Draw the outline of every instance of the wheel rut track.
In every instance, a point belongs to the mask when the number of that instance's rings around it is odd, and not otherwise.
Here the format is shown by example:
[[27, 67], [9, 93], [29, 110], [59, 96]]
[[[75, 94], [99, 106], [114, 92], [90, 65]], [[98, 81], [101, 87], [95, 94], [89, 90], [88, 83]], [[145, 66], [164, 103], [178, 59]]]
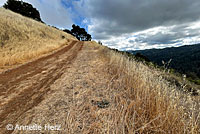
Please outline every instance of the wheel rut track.
[[[77, 41], [73, 41], [72, 43], [63, 49], [60, 50], [52, 54], [41, 58], [37, 60], [23, 65], [18, 68], [15, 68], [11, 70], [9, 70], [1, 74], [0, 75], [0, 84], [4, 84], [1, 86], [0, 87], [0, 95], [3, 95], [6, 90], [7, 92], [8, 93], [9, 93], [7, 89], [19, 82], [27, 78], [27, 77], [31, 77], [36, 74], [40, 73], [45, 70], [40, 66], [41, 62], [42, 62], [50, 58], [54, 57], [63, 53], [67, 51], [72, 48]], [[20, 78], [16, 78], [19, 76], [20, 76]], [[30, 72], [32, 73], [27, 73]], [[36, 71], [33, 71], [34, 70]], [[32, 71], [34, 72], [31, 72]]]
[[[4, 99], [8, 97], [9, 97], [10, 94], [14, 92], [19, 92], [16, 90], [22, 90], [14, 97], [10, 99], [7, 103], [2, 105], [0, 102], [0, 128], [6, 132], [3, 133], [12, 133], [12, 131], [6, 131], [4, 127], [8, 124], [13, 124], [14, 126], [16, 122], [18, 118], [24, 113], [35, 106], [36, 106], [43, 100], [45, 95], [50, 89], [51, 84], [53, 84], [57, 79], [61, 77], [61, 76], [68, 67], [68, 65], [72, 63], [74, 61], [78, 54], [81, 50], [83, 46], [83, 42], [81, 42], [73, 41], [71, 44], [64, 48], [52, 54], [45, 57], [43, 57], [37, 60], [21, 66], [21, 67], [11, 70], [0, 75], [0, 96], [3, 96]], [[29, 82], [33, 77], [37, 77], [41, 78], [40, 80], [36, 80], [29, 86], [23, 89], [18, 88], [21, 82]], [[47, 66], [52, 65], [50, 64], [54, 65], [54, 67], [50, 69], [46, 70]], [[44, 74], [41, 72], [48, 70], [46, 71], [49, 71]], [[14, 78], [18, 76], [23, 76], [15, 79]], [[60, 61], [55, 61], [56, 59]], [[12, 81], [9, 80], [11, 79]]]

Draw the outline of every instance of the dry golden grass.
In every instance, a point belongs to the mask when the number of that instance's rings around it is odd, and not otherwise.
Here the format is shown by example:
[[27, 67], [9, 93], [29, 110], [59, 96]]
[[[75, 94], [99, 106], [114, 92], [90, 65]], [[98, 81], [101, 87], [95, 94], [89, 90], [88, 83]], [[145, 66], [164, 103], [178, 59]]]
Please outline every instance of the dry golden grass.
[[72, 36], [66, 33], [38, 22], [29, 18], [20, 15], [8, 10], [1, 8], [0, 9], [0, 19], [1, 17], [0, 26], [0, 68], [4, 68], [9, 66], [23, 63], [28, 61], [34, 58], [36, 58], [44, 54], [54, 50], [70, 42], [71, 39], [75, 40], [76, 39]]
[[108, 59], [108, 73], [112, 75], [111, 88], [117, 89], [117, 94], [111, 99], [114, 99], [116, 106], [110, 111], [111, 117], [110, 121], [108, 125], [110, 132], [117, 133], [158, 133], [175, 133], [180, 134], [187, 133], [191, 133], [195, 134], [200, 133], [200, 122], [199, 103], [199, 99], [193, 97], [185, 94], [179, 90], [178, 91], [176, 85], [171, 85], [164, 79], [163, 79], [160, 71], [155, 69], [151, 69], [140, 62], [137, 62], [132, 59], [131, 60], [123, 55], [109, 50], [106, 48], [102, 51], [102, 55]]
[[[97, 75], [93, 81], [97, 80], [93, 84], [99, 88], [106, 86], [100, 90], [96, 89], [84, 88], [82, 90], [78, 90], [79, 94], [74, 97], [74, 91], [69, 90], [70, 96], [64, 96], [65, 88], [63, 88], [63, 92], [58, 92], [59, 88], [55, 93], [60, 93], [59, 96], [63, 96], [63, 100], [69, 105], [61, 105], [64, 106], [69, 106], [69, 110], [65, 113], [60, 110], [56, 110], [64, 115], [54, 117], [58, 118], [64, 117], [58, 121], [64, 120], [67, 128], [65, 129], [70, 133], [75, 133], [75, 129], [79, 127], [78, 119], [83, 122], [83, 127], [81, 131], [88, 133], [114, 133], [118, 134], [147, 133], [176, 133], [180, 134], [187, 133], [192, 133], [196, 134], [200, 133], [200, 128], [199, 101], [192, 97], [187, 95], [180, 91], [178, 91], [176, 85], [170, 85], [166, 80], [162, 78], [162, 72], [158, 70], [149, 68], [142, 63], [131, 60], [127, 57], [118, 53], [111, 51], [107, 48], [99, 45], [96, 45], [94, 50], [95, 42], [88, 43], [88, 50], [83, 53], [75, 67], [73, 67], [75, 73], [70, 76], [69, 75], [73, 70], [69, 71], [66, 76], [66, 81], [72, 79], [75, 74], [82, 79], [83, 86], [88, 86], [84, 83], [87, 77], [88, 80]], [[0, 66], [1, 68], [17, 64], [20, 64], [54, 50], [60, 47], [67, 42], [74, 38], [70, 35], [40, 23], [7, 10], [0, 8], [0, 15], [1, 19], [0, 24], [0, 46]], [[110, 103], [109, 107], [105, 109], [98, 109], [92, 105], [91, 106], [90, 99], [97, 100], [100, 98], [95, 98], [97, 94], [102, 94]], [[87, 60], [92, 60], [85, 67], [89, 71], [91, 77], [82, 70], [77, 68], [84, 64]], [[91, 52], [90, 47], [93, 48], [92, 57], [90, 56]], [[55, 96], [58, 100], [62, 97]], [[81, 78], [85, 73], [85, 79]], [[76, 73], [80, 70], [82, 74]], [[95, 63], [91, 62], [96, 58]], [[72, 102], [65, 100], [72, 99]], [[40, 114], [42, 110], [36, 113]], [[54, 98], [51, 103], [55, 102]], [[61, 38], [65, 35], [65, 39]], [[100, 56], [102, 60], [98, 60]]]
[[[199, 124], [199, 101], [195, 101], [195, 98], [187, 95], [182, 92], [177, 90], [176, 86], [170, 85], [166, 80], [162, 78], [162, 72], [158, 70], [149, 68], [142, 63], [131, 60], [123, 55], [114, 52], [103, 46], [99, 45], [94, 42], [85, 42], [82, 49], [76, 54], [78, 54], [75, 60], [65, 69], [60, 68], [59, 72], [63, 72], [62, 76], [50, 85], [50, 91], [42, 97], [46, 98], [40, 103], [24, 113], [17, 119], [16, 124], [28, 125], [33, 123], [42, 125], [47, 124], [61, 124], [63, 130], [59, 131], [35, 131], [35, 133], [45, 133], [94, 134], [119, 134], [158, 133], [156, 134], [165, 133], [186, 134], [191, 133], [198, 134], [200, 129]], [[28, 79], [32, 80], [30, 81], [25, 80], [18, 85], [20, 88], [25, 82], [28, 86], [27, 82], [34, 83], [33, 79], [37, 82], [39, 78], [48, 78], [51, 71], [46, 70], [47, 73], [41, 74], [41, 73]], [[51, 67], [54, 71], [59, 61], [56, 63], [52, 63]], [[67, 55], [72, 55], [66, 53], [66, 55], [59, 58], [61, 59], [66, 59]], [[107, 105], [103, 104], [102, 101], [110, 103]], [[22, 133], [33, 133], [32, 131], [24, 132]], [[15, 133], [20, 133], [17, 130]], [[56, 75], [58, 73], [52, 73]]]

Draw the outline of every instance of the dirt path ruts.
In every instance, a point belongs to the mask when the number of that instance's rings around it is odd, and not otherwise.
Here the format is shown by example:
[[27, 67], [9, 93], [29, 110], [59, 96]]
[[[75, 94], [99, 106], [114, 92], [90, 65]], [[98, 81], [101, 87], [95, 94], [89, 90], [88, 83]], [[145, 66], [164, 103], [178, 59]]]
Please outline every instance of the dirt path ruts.
[[42, 101], [45, 95], [50, 89], [50, 85], [54, 83], [56, 79], [58, 79], [68, 67], [69, 64], [73, 62], [73, 61], [77, 56], [78, 52], [82, 49], [83, 42], [73, 41], [71, 44], [60, 50], [50, 55], [41, 58], [37, 60], [21, 66], [20, 67], [6, 72], [0, 75], [0, 127], [1, 133], [10, 133], [13, 131], [5, 131], [5, 127], [8, 123], [14, 125], [19, 117], [28, 110], [37, 105]]
[[[104, 48], [91, 42], [79, 42], [73, 42], [72, 44], [48, 57], [43, 59], [38, 60], [34, 63], [29, 65], [24, 65], [20, 72], [20, 69], [12, 70], [14, 74], [4, 74], [0, 75], [0, 89], [3, 87], [3, 82], [8, 86], [0, 91], [0, 133], [25, 134], [80, 134], [115, 133], [124, 133], [124, 125], [128, 107], [128, 102], [126, 97], [130, 93], [125, 90], [122, 84], [123, 80], [123, 76], [119, 78], [109, 72], [110, 66], [109, 60], [105, 58]], [[57, 125], [61, 125], [61, 130], [56, 131], [48, 130], [37, 130], [33, 131], [27, 130], [20, 130], [16, 129], [13, 131], [6, 131], [5, 127], [8, 123], [14, 126], [17, 124], [22, 126], [27, 125], [27, 126], [35, 124], [43, 127], [48, 124], [53, 126]], [[122, 114], [122, 118], [118, 116]]]
[[[73, 63], [68, 65], [69, 68], [64, 70], [62, 76], [53, 83], [50, 87], [50, 91], [45, 95], [43, 100], [36, 106], [27, 111], [21, 116], [18, 118], [16, 124], [24, 126], [25, 125], [31, 125], [35, 124], [43, 127], [42, 130], [29, 131], [31, 130], [19, 130], [15, 129], [11, 134], [17, 134], [21, 133], [26, 134], [88, 134], [107, 133], [108, 124], [110, 117], [110, 112], [114, 106], [114, 97], [118, 91], [116, 90], [111, 90], [110, 86], [110, 74], [107, 73], [106, 65], [107, 61], [104, 57], [103, 48], [99, 45], [97, 45], [91, 42], [84, 42], [83, 48], [78, 54], [76, 58]], [[60, 130], [55, 131], [46, 129], [45, 128], [46, 125], [54, 126], [56, 125], [60, 126]], [[98, 102], [103, 102], [107, 100], [108, 104], [101, 103], [99, 106]]]

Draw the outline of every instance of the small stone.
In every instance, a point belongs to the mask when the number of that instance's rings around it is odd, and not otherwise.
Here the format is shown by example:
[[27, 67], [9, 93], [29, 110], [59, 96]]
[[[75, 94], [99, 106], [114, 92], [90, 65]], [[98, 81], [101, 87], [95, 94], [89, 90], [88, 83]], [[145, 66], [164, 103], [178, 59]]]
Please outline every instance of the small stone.
[[78, 90], [77, 92], [73, 93], [76, 95], [79, 94]]
[[97, 104], [98, 107], [101, 108], [107, 108], [109, 105], [109, 101], [105, 100], [101, 100], [103, 101], [98, 101]]

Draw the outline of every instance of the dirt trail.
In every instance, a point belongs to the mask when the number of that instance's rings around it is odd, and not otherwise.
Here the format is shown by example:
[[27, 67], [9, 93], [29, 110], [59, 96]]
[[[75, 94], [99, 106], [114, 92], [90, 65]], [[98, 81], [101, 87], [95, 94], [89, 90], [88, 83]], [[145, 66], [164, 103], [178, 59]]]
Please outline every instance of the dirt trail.
[[[19, 133], [39, 134], [42, 133], [59, 133], [63, 134], [70, 133], [68, 134], [78, 133], [76, 134], [85, 133], [95, 133], [93, 129], [98, 127], [98, 124], [102, 125], [107, 123], [109, 119], [109, 109], [112, 102], [113, 93], [107, 91], [110, 81], [110, 75], [106, 74], [104, 57], [101, 52], [101, 46], [92, 44], [91, 42], [79, 42], [73, 41], [72, 43], [56, 53], [50, 55], [12, 70], [8, 71], [3, 74], [0, 74], [0, 133], [12, 134]], [[18, 126], [41, 126], [42, 130], [32, 131], [21, 128], [21, 130], [17, 129], [13, 130], [7, 130], [6, 126], [11, 123], [14, 127]], [[51, 130], [47, 125], [57, 127], [61, 130]], [[101, 126], [101, 128], [107, 127], [106, 124], [105, 126]]]
[[[105, 60], [103, 49], [100, 45], [96, 45], [91, 42], [81, 42], [73, 41], [71, 44], [60, 50], [54, 53], [49, 55], [6, 72], [0, 75], [0, 134], [16, 134], [20, 133], [27, 134], [74, 134], [113, 133], [122, 133], [123, 129], [119, 127], [120, 125], [124, 126], [124, 119], [121, 121], [121, 117], [118, 115], [126, 115], [126, 108], [127, 104], [124, 100], [130, 93], [120, 89], [121, 79], [116, 78], [116, 75], [109, 74], [107, 66], [108, 66], [107, 58]], [[13, 130], [7, 130], [6, 125], [11, 124], [15, 127], [19, 125], [17, 129]], [[26, 126], [32, 127], [32, 131], [28, 130]], [[19, 130], [19, 126], [22, 126], [21, 130]]]
[[10, 133], [13, 131], [6, 131], [5, 127], [7, 124], [11, 124], [15, 125], [18, 121], [26, 112], [35, 107], [43, 101], [48, 93], [51, 89], [51, 85], [65, 73], [69, 66], [75, 59], [81, 50], [83, 46], [83, 42], [73, 41], [71, 44], [60, 50], [50, 55], [41, 58], [37, 60], [8, 71], [0, 74], [0, 133]]

